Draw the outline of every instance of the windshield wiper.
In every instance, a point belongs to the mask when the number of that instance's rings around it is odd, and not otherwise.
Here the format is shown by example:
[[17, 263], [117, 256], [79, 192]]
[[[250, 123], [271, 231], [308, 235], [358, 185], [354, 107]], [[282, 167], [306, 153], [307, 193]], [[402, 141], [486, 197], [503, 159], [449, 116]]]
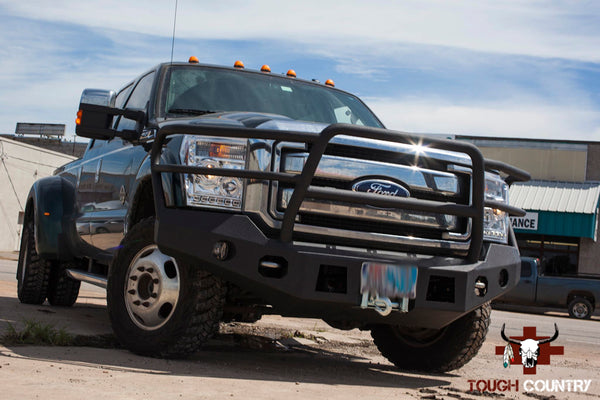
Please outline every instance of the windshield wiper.
[[183, 108], [173, 108], [168, 110], [168, 113], [180, 114], [201, 115], [210, 114], [219, 112], [220, 111], [206, 110], [191, 109]]

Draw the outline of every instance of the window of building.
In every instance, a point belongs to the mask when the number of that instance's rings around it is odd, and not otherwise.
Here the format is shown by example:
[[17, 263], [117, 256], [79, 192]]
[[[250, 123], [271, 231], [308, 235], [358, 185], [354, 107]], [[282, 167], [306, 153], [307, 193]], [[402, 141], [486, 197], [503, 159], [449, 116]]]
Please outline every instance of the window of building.
[[555, 276], [572, 275], [576, 275], [578, 271], [579, 238], [566, 237], [542, 235], [536, 235], [518, 234], [517, 239], [520, 252], [522, 256], [532, 257], [540, 259], [541, 270], [544, 275]]

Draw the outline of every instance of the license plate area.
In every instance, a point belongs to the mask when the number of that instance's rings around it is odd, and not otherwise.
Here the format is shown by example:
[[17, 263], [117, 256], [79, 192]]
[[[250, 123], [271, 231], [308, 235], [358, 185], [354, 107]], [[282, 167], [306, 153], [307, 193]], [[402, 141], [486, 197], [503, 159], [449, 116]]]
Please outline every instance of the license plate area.
[[418, 268], [415, 266], [398, 265], [382, 263], [364, 262], [361, 269], [361, 294], [376, 297], [392, 299], [412, 299], [416, 298], [416, 288], [418, 272]]

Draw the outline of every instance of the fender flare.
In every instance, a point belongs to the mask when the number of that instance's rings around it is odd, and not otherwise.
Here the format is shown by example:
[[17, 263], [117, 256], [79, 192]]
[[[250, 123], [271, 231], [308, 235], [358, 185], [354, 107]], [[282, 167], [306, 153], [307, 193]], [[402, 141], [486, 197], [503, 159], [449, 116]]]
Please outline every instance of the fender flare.
[[[50, 260], [67, 260], [72, 258], [73, 239], [72, 235], [76, 232], [74, 222], [76, 206], [75, 188], [73, 184], [60, 176], [50, 176], [39, 180], [34, 183], [28, 195], [26, 217], [32, 213], [34, 218], [35, 244], [37, 253], [43, 258]], [[30, 205], [34, 210], [29, 210]]]
[[151, 170], [151, 161], [149, 156], [146, 156], [142, 162], [138, 170], [135, 178], [131, 186], [129, 197], [129, 201], [130, 203], [127, 212], [126, 218], [125, 233], [134, 225], [135, 211], [140, 200], [140, 188], [144, 184], [149, 182]]
[[[130, 195], [130, 205], [127, 214], [125, 232], [127, 232], [137, 221], [135, 213], [138, 205], [141, 200], [140, 188], [150, 185], [154, 191], [151, 175], [151, 158], [149, 153], [142, 162], [137, 172], [134, 182], [132, 183]], [[184, 201], [178, 191], [174, 193], [172, 187], [174, 183], [172, 175], [168, 175], [162, 178], [163, 190], [165, 194], [165, 203], [171, 205], [180, 204]], [[167, 150], [161, 156], [161, 162], [179, 163], [177, 154]], [[154, 198], [149, 199], [154, 206]], [[153, 215], [156, 215], [156, 211], [154, 208]]]

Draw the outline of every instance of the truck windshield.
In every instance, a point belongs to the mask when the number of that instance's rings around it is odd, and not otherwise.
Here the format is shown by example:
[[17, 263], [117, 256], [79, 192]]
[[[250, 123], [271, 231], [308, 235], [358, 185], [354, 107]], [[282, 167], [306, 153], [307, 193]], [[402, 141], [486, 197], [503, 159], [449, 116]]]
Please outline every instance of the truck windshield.
[[283, 115], [293, 119], [330, 124], [337, 123], [345, 123], [375, 127], [382, 127], [382, 125], [369, 109], [355, 96], [318, 84], [313, 84], [274, 75], [199, 66], [180, 66], [171, 68], [166, 81], [167, 88], [164, 100], [164, 115], [168, 118], [229, 111], [266, 113]]

